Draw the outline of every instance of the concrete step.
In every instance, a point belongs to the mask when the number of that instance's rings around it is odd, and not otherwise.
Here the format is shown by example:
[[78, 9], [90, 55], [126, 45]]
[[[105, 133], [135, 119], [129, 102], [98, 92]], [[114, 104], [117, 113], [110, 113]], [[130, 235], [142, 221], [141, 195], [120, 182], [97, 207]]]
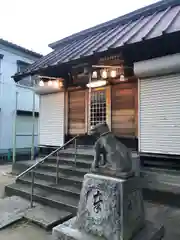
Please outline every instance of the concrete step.
[[[63, 164], [59, 164], [59, 174], [75, 175], [79, 176], [83, 176], [89, 171], [89, 167], [87, 168], [83, 168], [78, 166]], [[56, 172], [57, 165], [54, 161], [54, 163], [50, 162], [48, 160], [38, 165], [37, 169], [40, 169], [47, 172]], [[25, 170], [31, 166], [36, 162], [32, 161], [34, 162], [28, 161], [25, 161], [21, 162], [15, 164], [17, 165], [13, 167], [13, 171], [17, 173], [15, 174], [18, 174]]]
[[51, 229], [55, 226], [62, 223], [63, 222], [70, 219], [73, 215], [72, 213], [61, 209], [57, 209], [50, 207], [34, 202], [34, 206], [32, 209], [30, 206], [30, 201], [29, 201], [18, 196], [13, 196], [11, 197], [7, 197], [3, 199], [0, 199], [0, 230], [12, 224], [25, 218], [26, 219], [39, 225], [47, 230]]
[[156, 190], [167, 191], [167, 192], [171, 191], [172, 192], [173, 190], [175, 194], [180, 194], [180, 175], [178, 172], [178, 171], [160, 169], [144, 168], [141, 171], [141, 175], [146, 181], [145, 180], [146, 185], [144, 187], [150, 188]]
[[[61, 184], [70, 185], [74, 185], [74, 184], [79, 187], [83, 186], [82, 185], [82, 182], [84, 177], [82, 176], [75, 176], [67, 174], [63, 173], [65, 174], [60, 173], [62, 174], [59, 174], [58, 183]], [[36, 179], [45, 180], [49, 182], [57, 183], [56, 182], [56, 173], [54, 172], [47, 172], [41, 169], [37, 169], [33, 172], [35, 172], [35, 177]], [[30, 172], [25, 176], [30, 177], [31, 177], [31, 172]]]
[[[87, 156], [85, 157], [89, 156], [92, 157], [94, 155], [94, 151], [93, 148], [87, 149], [89, 148], [83, 149], [84, 148], [80, 149], [77, 149], [77, 155], [82, 156]], [[58, 153], [67, 154], [74, 154], [75, 152], [75, 148], [69, 148], [71, 147], [64, 149], [66, 150], [62, 150]]]
[[[77, 155], [77, 159], [84, 159], [92, 161], [94, 157], [94, 153], [93, 150], [89, 150], [79, 149], [78, 151], [77, 149], [76, 157]], [[75, 150], [70, 148], [67, 148], [69, 149], [59, 151], [58, 155], [62, 158], [74, 158], [75, 154]], [[45, 156], [44, 157], [47, 155], [41, 154], [41, 157]], [[56, 157], [56, 154], [52, 155]]]
[[[44, 189], [48, 191], [54, 192], [57, 193], [64, 194], [79, 198], [80, 193], [81, 189], [81, 187], [74, 184], [75, 185], [68, 185], [62, 184], [62, 182], [61, 181], [58, 185], [52, 182], [44, 180], [42, 180], [35, 178], [35, 180], [34, 185], [39, 188]], [[16, 183], [27, 184], [27, 185], [31, 185], [32, 181], [32, 178], [24, 177], [22, 178], [17, 180]]]
[[154, 202], [161, 203], [177, 207], [180, 207], [179, 196], [180, 198], [180, 174], [178, 171], [172, 170], [163, 169], [149, 168], [142, 168], [141, 173], [141, 177], [145, 180], [142, 180], [143, 184], [143, 191], [144, 199], [146, 200], [150, 200]]
[[[69, 175], [81, 176], [83, 177], [89, 170], [89, 168], [82, 168], [74, 166], [62, 164], [60, 165], [59, 163], [59, 169], [58, 167], [59, 173], [60, 175], [64, 173], [68, 175], [71, 174]], [[56, 169], [57, 167], [55, 163], [51, 163], [45, 162], [44, 164], [40, 164], [38, 168], [39, 169], [44, 169], [42, 170], [46, 171], [56, 172]]]
[[[78, 206], [79, 198], [72, 197], [68, 195], [59, 193], [51, 192], [47, 190], [34, 186], [34, 189], [33, 200], [39, 203], [55, 208], [63, 210], [76, 214], [77, 206]], [[30, 200], [31, 194], [31, 186], [28, 184], [15, 183], [7, 186], [6, 187], [5, 191], [8, 196], [16, 195], [24, 198]]]
[[[78, 159], [77, 157], [76, 162], [76, 166], [79, 167], [86, 168], [90, 168], [90, 167], [92, 163], [93, 159]], [[59, 159], [60, 163], [60, 164], [64, 164], [73, 166], [75, 165], [75, 161], [74, 158], [70, 157], [61, 157], [61, 155]], [[57, 158], [56, 156], [52, 156], [48, 158], [47, 162], [51, 163], [55, 163], [57, 162]]]
[[29, 206], [29, 202], [17, 196], [13, 196], [11, 197], [7, 197], [3, 199], [0, 199], [0, 230], [22, 219], [26, 210], [28, 210]]
[[64, 210], [61, 210], [47, 206], [35, 203], [34, 205], [35, 205], [34, 207], [27, 210], [24, 215], [24, 218], [38, 225], [47, 230], [51, 230], [53, 227], [62, 223], [65, 221], [69, 220], [73, 215], [73, 214]]

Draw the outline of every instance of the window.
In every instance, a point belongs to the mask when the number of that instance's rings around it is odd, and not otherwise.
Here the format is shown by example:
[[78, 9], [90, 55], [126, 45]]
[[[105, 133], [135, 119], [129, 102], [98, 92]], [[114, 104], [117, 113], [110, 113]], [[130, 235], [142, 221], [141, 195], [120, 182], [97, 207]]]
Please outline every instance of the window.
[[27, 68], [30, 64], [19, 60], [17, 60], [17, 72], [19, 73], [23, 73]]
[[[23, 73], [27, 68], [30, 64], [19, 60], [17, 62], [17, 72], [19, 73]], [[19, 81], [18, 84], [25, 86], [27, 86], [32, 87], [33, 85], [33, 84], [30, 77], [25, 77], [25, 78]]]
[[1, 69], [2, 71], [2, 60], [4, 56], [5, 55], [0, 54], [0, 76], [2, 72]]

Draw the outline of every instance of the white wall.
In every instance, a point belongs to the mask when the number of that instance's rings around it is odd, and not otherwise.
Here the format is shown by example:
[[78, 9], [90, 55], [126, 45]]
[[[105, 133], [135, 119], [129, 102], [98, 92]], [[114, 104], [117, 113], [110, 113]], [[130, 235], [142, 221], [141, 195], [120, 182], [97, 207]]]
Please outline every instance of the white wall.
[[[18, 110], [31, 111], [32, 111], [33, 103], [33, 92], [30, 88], [20, 85], [17, 84], [16, 90], [18, 93], [18, 99], [17, 103], [18, 107], [17, 105]], [[39, 110], [39, 96], [37, 95], [35, 95], [35, 111], [38, 112]]]
[[[18, 149], [21, 148], [28, 148], [30, 149], [32, 145], [32, 130], [33, 132], [32, 117], [30, 116], [17, 116], [17, 120], [16, 135], [16, 146]], [[34, 126], [35, 126], [34, 133], [34, 143], [36, 147], [38, 144], [38, 119], [36, 116]]]
[[[17, 86], [12, 77], [17, 71], [17, 59], [31, 64], [34, 60], [33, 58], [28, 56], [28, 55], [0, 45], [0, 54], [5, 55], [1, 61], [0, 90], [0, 109], [1, 107], [0, 116], [0, 150], [12, 148], [13, 144], [13, 124], [15, 113], [15, 107], [16, 91], [20, 92], [19, 93], [18, 100], [18, 108], [21, 110], [32, 110], [32, 94], [33, 96], [32, 90]], [[38, 112], [39, 104], [38, 97], [36, 97], [36, 109]]]

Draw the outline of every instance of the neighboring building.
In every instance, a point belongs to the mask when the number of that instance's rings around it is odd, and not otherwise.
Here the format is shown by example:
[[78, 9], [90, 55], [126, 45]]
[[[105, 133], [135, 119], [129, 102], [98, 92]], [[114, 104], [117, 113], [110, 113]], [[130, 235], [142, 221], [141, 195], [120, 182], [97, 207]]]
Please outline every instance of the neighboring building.
[[14, 76], [15, 81], [19, 81], [22, 77], [30, 75], [38, 75], [58, 78], [62, 78], [60, 87], [53, 87], [54, 81], [44, 77], [35, 90], [40, 96], [40, 145], [46, 145], [57, 146], [61, 145], [67, 140], [78, 134], [83, 138], [82, 144], [92, 144], [94, 140], [87, 136], [92, 125], [101, 122], [106, 121], [111, 129], [126, 145], [139, 151], [140, 156], [152, 157], [156, 157], [156, 166], [158, 159], [162, 159], [161, 164], [167, 163], [164, 158], [180, 158], [180, 80], [180, 46], [179, 42], [180, 36], [180, 2], [176, 0], [163, 0], [113, 20], [78, 33], [51, 44], [53, 51], [33, 64], [21, 74]]
[[[30, 77], [23, 79], [17, 83], [14, 82], [12, 76], [18, 72], [23, 72], [27, 66], [33, 63], [33, 62], [41, 57], [41, 55], [9, 42], [2, 39], [0, 39], [0, 155], [6, 155], [10, 148], [12, 152], [13, 144], [13, 135], [14, 121], [16, 116], [16, 145], [17, 151], [27, 150], [31, 148], [32, 138], [32, 123], [33, 95], [32, 82]], [[39, 98], [40, 97], [36, 96], [36, 105], [35, 103], [36, 117], [37, 117], [39, 110]], [[35, 129], [35, 142], [37, 146], [38, 129], [37, 131], [38, 120], [36, 118]], [[16, 110], [16, 91], [17, 93], [17, 113]]]

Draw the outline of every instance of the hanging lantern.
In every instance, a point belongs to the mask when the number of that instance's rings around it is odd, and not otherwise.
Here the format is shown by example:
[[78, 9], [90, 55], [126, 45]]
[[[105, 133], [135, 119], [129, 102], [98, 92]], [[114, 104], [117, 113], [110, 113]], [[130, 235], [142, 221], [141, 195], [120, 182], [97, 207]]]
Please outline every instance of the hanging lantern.
[[123, 74], [120, 75], [120, 80], [121, 82], [125, 81], [125, 78]]
[[39, 86], [42, 86], [40, 87], [44, 86], [44, 83], [41, 79], [39, 82]]
[[97, 78], [97, 71], [93, 71], [92, 76], [92, 78]]
[[59, 81], [55, 81], [53, 84], [55, 88], [58, 88], [59, 86]]
[[101, 73], [101, 77], [104, 79], [106, 79], [108, 76], [106, 69], [105, 71], [104, 69]]
[[60, 88], [63, 87], [63, 84], [60, 80], [59, 85]]
[[111, 78], [115, 78], [117, 75], [117, 74], [116, 70], [111, 70], [110, 74]]
[[52, 86], [53, 83], [50, 79], [48, 82], [48, 86]]

